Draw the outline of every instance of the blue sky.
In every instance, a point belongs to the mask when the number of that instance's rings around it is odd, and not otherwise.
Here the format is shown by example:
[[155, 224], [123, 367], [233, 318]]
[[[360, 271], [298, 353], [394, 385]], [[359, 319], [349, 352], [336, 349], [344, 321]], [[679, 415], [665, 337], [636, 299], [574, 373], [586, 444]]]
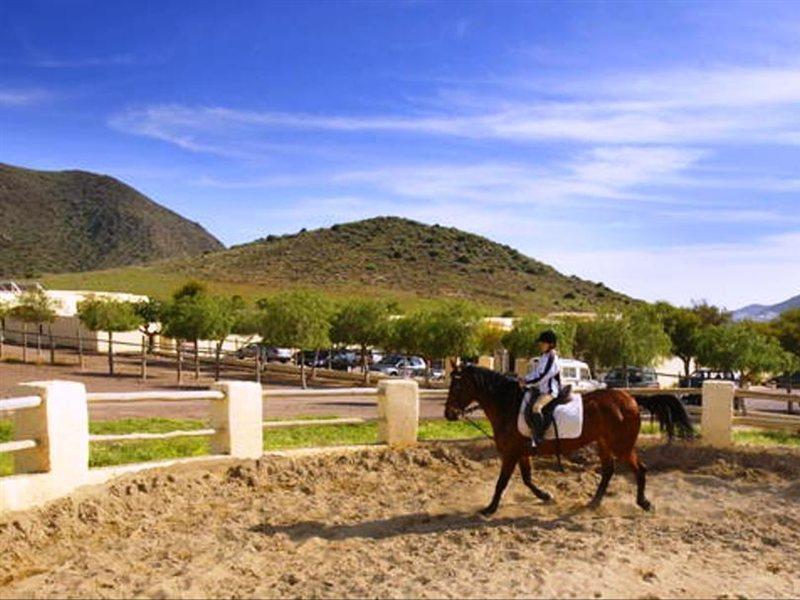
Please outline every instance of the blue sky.
[[45, 169], [80, 168], [114, 175], [204, 226], [229, 245], [263, 236], [386, 214], [461, 227], [511, 245], [558, 268], [650, 300], [664, 298], [682, 304], [701, 298], [733, 308], [751, 302], [775, 303], [800, 291], [800, 3], [666, 2], [619, 3], [335, 2], [107, 2], [6, 0], [0, 4], [0, 162]]

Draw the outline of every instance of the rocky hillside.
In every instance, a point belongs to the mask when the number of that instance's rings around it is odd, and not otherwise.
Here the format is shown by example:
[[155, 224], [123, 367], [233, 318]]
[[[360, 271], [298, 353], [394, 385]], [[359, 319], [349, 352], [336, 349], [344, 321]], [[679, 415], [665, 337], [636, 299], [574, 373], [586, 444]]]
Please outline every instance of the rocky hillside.
[[201, 257], [168, 261], [152, 266], [158, 273], [210, 281], [255, 285], [269, 291], [290, 287], [314, 288], [336, 294], [376, 294], [395, 293], [403, 297], [452, 297], [472, 299], [497, 308], [546, 311], [559, 310], [586, 310], [603, 305], [627, 303], [632, 300], [603, 285], [564, 275], [554, 269], [507, 246], [454, 228], [428, 225], [397, 217], [379, 217], [290, 235], [272, 236]]
[[173, 257], [186, 257], [223, 249], [222, 244], [198, 224], [187, 220], [153, 201], [129, 186], [111, 177], [80, 171], [45, 172], [0, 164], [0, 277], [35, 277], [44, 272], [84, 271], [136, 264]]

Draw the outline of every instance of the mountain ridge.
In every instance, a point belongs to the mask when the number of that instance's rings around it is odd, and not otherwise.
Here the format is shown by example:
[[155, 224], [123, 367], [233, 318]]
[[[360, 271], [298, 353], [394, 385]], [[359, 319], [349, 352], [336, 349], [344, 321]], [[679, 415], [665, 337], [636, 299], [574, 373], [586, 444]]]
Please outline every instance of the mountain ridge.
[[736, 321], [746, 320], [765, 321], [769, 321], [777, 317], [784, 311], [794, 308], [800, 308], [800, 294], [783, 301], [772, 305], [754, 304], [748, 305], [732, 312], [732, 318]]
[[79, 170], [42, 171], [0, 163], [0, 277], [34, 277], [43, 272], [49, 273], [83, 271], [139, 264], [177, 256], [190, 256], [224, 248], [221, 242], [198, 224], [159, 204], [129, 185], [110, 176]]
[[551, 266], [529, 257], [508, 246], [456, 228], [426, 224], [399, 217], [382, 216], [284, 235], [272, 235], [203, 256], [165, 260], [139, 268], [96, 273], [86, 277], [56, 278], [51, 282], [62, 285], [101, 286], [126, 285], [130, 291], [162, 293], [168, 285], [191, 278], [212, 283], [214, 289], [254, 296], [289, 288], [317, 289], [335, 296], [389, 296], [406, 300], [436, 298], [459, 298], [471, 300], [502, 310], [551, 312], [556, 311], [583, 311], [632, 303], [632, 299], [603, 285], [562, 274]]

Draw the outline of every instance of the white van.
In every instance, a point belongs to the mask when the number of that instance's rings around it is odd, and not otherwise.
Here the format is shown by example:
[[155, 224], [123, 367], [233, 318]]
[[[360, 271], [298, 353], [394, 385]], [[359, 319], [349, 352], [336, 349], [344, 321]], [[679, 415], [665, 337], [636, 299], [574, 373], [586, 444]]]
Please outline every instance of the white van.
[[592, 378], [588, 364], [579, 360], [563, 358], [561, 361], [561, 381], [563, 386], [571, 385], [574, 391], [579, 392], [589, 392], [604, 387], [604, 384]]

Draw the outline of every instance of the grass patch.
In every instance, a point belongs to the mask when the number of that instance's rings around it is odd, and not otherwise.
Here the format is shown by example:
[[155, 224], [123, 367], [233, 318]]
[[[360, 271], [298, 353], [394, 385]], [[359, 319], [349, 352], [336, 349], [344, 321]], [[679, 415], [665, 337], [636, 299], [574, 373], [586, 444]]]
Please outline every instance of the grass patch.
[[754, 430], [734, 430], [733, 437], [735, 442], [754, 445], [761, 445], [770, 446], [779, 445], [795, 447], [800, 447], [800, 435], [794, 434], [784, 431], [760, 430], [752, 429]]
[[[148, 440], [92, 443], [90, 447], [90, 466], [95, 467], [199, 456], [210, 454], [209, 438], [186, 437], [163, 440]], [[306, 425], [264, 430], [264, 450], [271, 450], [342, 445], [374, 444], [377, 440], [378, 427], [375, 421], [342, 425]], [[162, 433], [177, 430], [195, 430], [207, 427], [206, 421], [192, 419], [131, 418], [112, 421], [95, 421], [90, 423], [90, 433], [95, 434]], [[440, 419], [420, 421], [419, 438], [424, 441], [435, 440], [474, 439], [484, 437], [480, 431], [463, 421], [451, 422]], [[800, 447], [800, 436], [788, 432], [760, 430], [734, 430], [734, 440], [738, 443], [755, 445]], [[0, 458], [0, 476], [13, 474], [13, 461], [11, 453], [1, 453]], [[0, 442], [12, 440], [12, 421], [0, 419]], [[658, 433], [658, 426], [643, 422], [642, 433]], [[322, 416], [310, 415], [291, 418], [299, 420], [336, 418], [330, 415]], [[492, 431], [486, 419], [476, 420], [488, 432]]]

